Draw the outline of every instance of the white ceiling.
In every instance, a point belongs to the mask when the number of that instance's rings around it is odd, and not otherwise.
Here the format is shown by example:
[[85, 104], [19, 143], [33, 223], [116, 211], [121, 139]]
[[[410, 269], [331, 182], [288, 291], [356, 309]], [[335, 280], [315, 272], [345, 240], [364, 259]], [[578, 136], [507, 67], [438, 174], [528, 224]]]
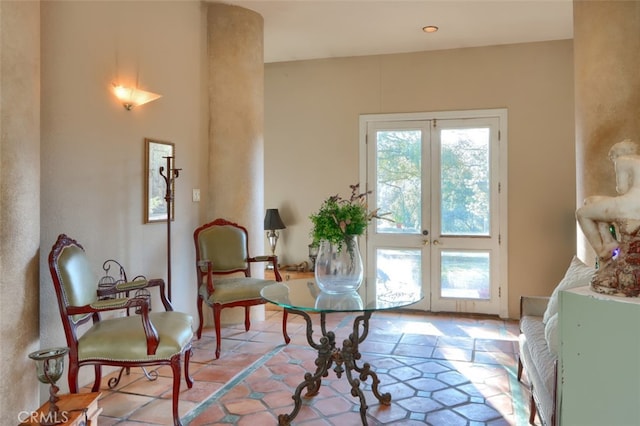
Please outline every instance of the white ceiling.
[[[265, 62], [275, 62], [310, 59], [410, 52], [553, 40], [573, 38], [572, 13], [572, 0], [415, 0], [411, 1], [391, 0], [382, 1], [366, 0], [333, 1], [321, 0], [226, 0], [226, 2], [256, 11], [264, 17]], [[440, 27], [438, 33], [426, 34], [421, 29], [428, 24]]]

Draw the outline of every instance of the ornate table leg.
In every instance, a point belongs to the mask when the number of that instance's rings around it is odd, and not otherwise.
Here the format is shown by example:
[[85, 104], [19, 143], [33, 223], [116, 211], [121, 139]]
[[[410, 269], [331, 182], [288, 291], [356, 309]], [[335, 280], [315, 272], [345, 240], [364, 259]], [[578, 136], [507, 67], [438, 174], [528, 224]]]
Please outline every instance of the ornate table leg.
[[[359, 379], [362, 381], [366, 381], [368, 377], [372, 377], [372, 391], [380, 403], [388, 406], [391, 402], [391, 397], [390, 393], [380, 394], [378, 387], [380, 382], [379, 378], [375, 372], [371, 371], [371, 367], [369, 363], [364, 363], [362, 367], [358, 367], [356, 361], [360, 360], [361, 356], [359, 352], [359, 344], [365, 341], [368, 334], [369, 320], [371, 316], [371, 312], [365, 312], [364, 315], [357, 317], [354, 321], [353, 334], [349, 336], [349, 339], [344, 341], [342, 351], [345, 352], [345, 347], [349, 346], [353, 355], [353, 363], [351, 368], [359, 373]], [[363, 332], [361, 336], [359, 334], [359, 323], [362, 322]], [[362, 409], [361, 410], [361, 416], [364, 416]]]
[[[391, 397], [389, 393], [380, 394], [378, 388], [380, 382], [376, 373], [372, 371], [369, 364], [365, 362], [361, 368], [356, 363], [361, 357], [359, 346], [367, 337], [371, 312], [366, 312], [361, 316], [354, 318], [353, 333], [343, 341], [343, 347], [339, 350], [335, 345], [335, 332], [326, 332], [326, 313], [321, 313], [321, 326], [322, 336], [319, 344], [314, 342], [312, 337], [313, 329], [311, 319], [305, 311], [290, 310], [290, 312], [300, 315], [305, 319], [307, 326], [307, 340], [310, 346], [318, 351], [318, 356], [315, 362], [316, 370], [314, 374], [307, 372], [304, 377], [304, 381], [298, 385], [293, 397], [295, 404], [293, 411], [289, 414], [278, 415], [279, 425], [290, 425], [291, 421], [297, 416], [302, 404], [301, 394], [303, 389], [307, 388], [306, 398], [314, 396], [319, 392], [322, 377], [326, 377], [331, 366], [335, 364], [334, 371], [339, 379], [344, 372], [352, 388], [351, 395], [359, 398], [362, 424], [367, 426], [366, 414], [367, 406], [365, 397], [360, 385], [362, 381], [366, 381], [368, 377], [372, 377], [372, 391], [381, 404], [390, 405]], [[358, 378], [353, 377], [353, 371], [359, 374]], [[360, 334], [360, 327], [362, 323], [362, 334]]]
[[296, 417], [301, 407], [302, 403], [301, 393], [304, 388], [307, 388], [307, 392], [306, 397], [316, 396], [321, 385], [321, 378], [328, 376], [328, 370], [331, 366], [333, 362], [333, 357], [336, 350], [335, 345], [335, 336], [333, 332], [326, 332], [325, 325], [325, 314], [321, 312], [321, 324], [323, 335], [320, 339], [320, 343], [315, 343], [312, 336], [313, 329], [311, 320], [307, 312], [290, 309], [288, 312], [297, 314], [301, 316], [305, 319], [307, 325], [306, 330], [306, 334], [309, 345], [318, 351], [318, 356], [315, 362], [317, 368], [314, 374], [307, 372], [304, 377], [304, 381], [298, 385], [292, 397], [295, 403], [293, 411], [289, 414], [282, 414], [278, 416], [278, 425], [290, 425], [291, 421]]

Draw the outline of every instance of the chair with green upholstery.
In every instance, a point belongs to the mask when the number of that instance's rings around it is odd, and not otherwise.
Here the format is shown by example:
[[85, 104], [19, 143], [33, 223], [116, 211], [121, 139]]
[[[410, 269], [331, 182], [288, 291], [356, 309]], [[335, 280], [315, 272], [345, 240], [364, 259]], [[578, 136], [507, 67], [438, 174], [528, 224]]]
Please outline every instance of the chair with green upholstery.
[[[250, 329], [250, 307], [256, 305], [263, 304], [267, 301], [261, 297], [260, 292], [264, 286], [274, 283], [274, 281], [251, 277], [251, 264], [257, 262], [268, 262], [272, 265], [276, 281], [282, 281], [277, 264], [277, 256], [263, 256], [253, 257], [249, 256], [248, 233], [246, 228], [230, 221], [220, 218], [201, 226], [194, 231], [194, 238], [196, 253], [196, 265], [198, 290], [197, 303], [199, 322], [196, 334], [198, 339], [201, 338], [203, 326], [203, 307], [205, 303], [212, 308], [214, 325], [216, 336], [216, 346], [215, 355], [216, 359], [220, 357], [221, 335], [221, 312], [224, 308], [235, 307], [244, 307], [246, 332]], [[283, 334], [285, 343], [289, 343], [290, 339], [287, 333], [286, 326], [288, 313], [285, 309], [283, 313]]]
[[[173, 373], [173, 425], [181, 425], [178, 410], [178, 400], [181, 376], [181, 360], [184, 360], [184, 370], [187, 386], [191, 389], [193, 382], [188, 371], [193, 333], [191, 315], [175, 312], [164, 294], [165, 286], [163, 279], [139, 280], [121, 283], [107, 290], [101, 289], [83, 247], [74, 240], [63, 234], [58, 237], [49, 255], [49, 267], [58, 301], [59, 308], [67, 342], [70, 349], [68, 378], [70, 393], [78, 393], [78, 374], [81, 366], [94, 365], [95, 379], [92, 391], [98, 392], [101, 382], [101, 369], [102, 365], [128, 368], [133, 367], [169, 366]], [[141, 297], [112, 297], [143, 289], [155, 288], [159, 289], [161, 299], [166, 311], [150, 313], [148, 299]], [[121, 310], [125, 316], [101, 315]], [[130, 316], [125, 313], [130, 309], [140, 314]]]

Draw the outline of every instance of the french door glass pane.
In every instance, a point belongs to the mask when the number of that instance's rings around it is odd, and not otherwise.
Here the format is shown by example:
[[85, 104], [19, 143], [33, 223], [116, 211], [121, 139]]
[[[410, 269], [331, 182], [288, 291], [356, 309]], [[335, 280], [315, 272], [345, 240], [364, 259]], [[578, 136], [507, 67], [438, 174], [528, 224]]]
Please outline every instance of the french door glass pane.
[[441, 297], [446, 298], [458, 298], [487, 300], [491, 298], [490, 289], [490, 259], [489, 252], [467, 251], [441, 251]]
[[490, 231], [490, 220], [489, 155], [490, 137], [489, 128], [461, 128], [459, 129], [445, 129], [441, 131], [441, 234], [451, 236], [488, 236]]
[[421, 144], [422, 132], [418, 130], [403, 130], [401, 131], [377, 131], [376, 154], [377, 171], [376, 193], [377, 207], [381, 213], [390, 213], [387, 217], [393, 221], [381, 220], [375, 221], [377, 233], [419, 233], [422, 228], [421, 219]]
[[378, 298], [382, 300], [400, 300], [404, 298], [411, 300], [410, 295], [415, 293], [422, 294], [421, 257], [421, 250], [401, 249], [376, 249], [376, 293]]

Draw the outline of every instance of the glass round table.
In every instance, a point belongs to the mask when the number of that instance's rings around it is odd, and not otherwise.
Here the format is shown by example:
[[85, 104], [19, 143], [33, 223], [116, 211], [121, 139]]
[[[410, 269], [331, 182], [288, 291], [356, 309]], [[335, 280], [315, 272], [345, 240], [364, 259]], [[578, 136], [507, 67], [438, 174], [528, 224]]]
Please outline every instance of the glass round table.
[[[420, 294], [387, 293], [383, 296], [364, 300], [358, 292], [338, 294], [322, 293], [313, 279], [300, 279], [268, 285], [262, 289], [261, 294], [264, 299], [287, 310], [288, 312], [302, 316], [306, 322], [306, 335], [308, 344], [319, 353], [315, 362], [317, 367], [315, 373], [307, 372], [302, 383], [297, 386], [293, 396], [295, 404], [291, 413], [278, 415], [279, 425], [289, 425], [297, 415], [302, 405], [301, 393], [306, 388], [305, 398], [315, 396], [320, 389], [322, 377], [326, 377], [331, 367], [339, 379], [344, 374], [352, 387], [351, 394], [359, 399], [362, 424], [367, 425], [366, 414], [367, 406], [364, 393], [359, 384], [371, 377], [371, 389], [375, 397], [384, 405], [391, 404], [391, 395], [387, 393], [381, 394], [378, 388], [380, 381], [368, 362], [357, 365], [361, 357], [359, 346], [368, 337], [369, 321], [373, 312], [406, 307], [419, 301], [424, 297]], [[344, 340], [341, 348], [336, 346], [335, 332], [326, 330], [326, 315], [333, 313], [357, 313], [363, 313], [354, 318], [352, 333]], [[321, 337], [317, 343], [313, 338], [313, 324], [310, 313], [320, 314]], [[367, 279], [359, 289], [361, 293], [367, 294]], [[285, 328], [284, 333], [288, 337]]]

